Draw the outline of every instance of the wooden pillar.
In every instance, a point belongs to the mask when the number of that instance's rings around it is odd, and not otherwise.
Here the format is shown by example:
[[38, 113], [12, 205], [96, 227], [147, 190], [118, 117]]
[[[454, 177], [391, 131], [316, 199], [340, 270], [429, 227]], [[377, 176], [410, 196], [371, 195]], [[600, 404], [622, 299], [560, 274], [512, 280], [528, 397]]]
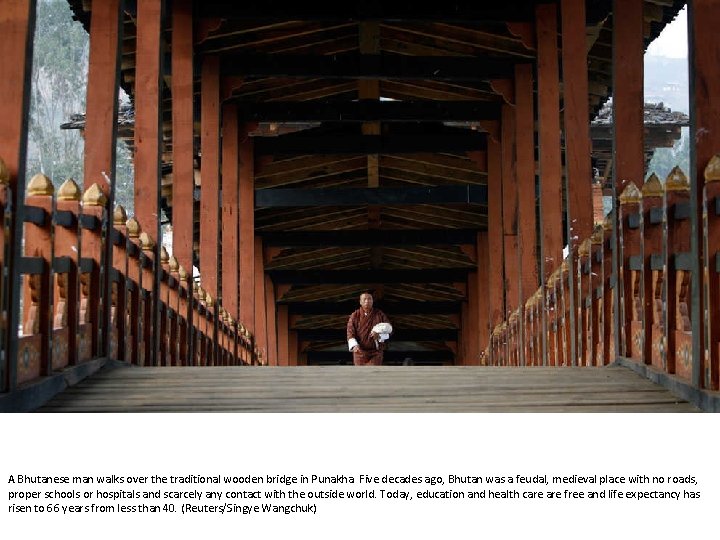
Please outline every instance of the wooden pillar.
[[664, 207], [665, 191], [664, 187], [656, 175], [652, 174], [642, 188], [642, 201], [643, 271], [643, 333], [644, 331], [642, 361], [661, 370], [665, 369], [665, 360], [663, 351], [664, 329], [663, 319], [665, 308], [662, 298], [662, 284], [665, 280], [663, 264]]
[[283, 366], [289, 366], [289, 352], [288, 348], [289, 342], [289, 324], [288, 305], [277, 305], [277, 333], [278, 337], [277, 341], [278, 357], [278, 365]]
[[[703, 314], [706, 301], [698, 286], [703, 282], [701, 273], [705, 264], [709, 265], [716, 252], [703, 253], [704, 229], [702, 225], [702, 197], [705, 190], [705, 170], [714, 154], [720, 151], [720, 109], [717, 102], [720, 91], [720, 78], [717, 73], [720, 62], [720, 43], [716, 37], [720, 24], [720, 3], [716, 0], [695, 0], [688, 3], [689, 38], [690, 94], [691, 127], [690, 140], [696, 142], [691, 147], [691, 199], [693, 274], [692, 306], [693, 356], [692, 382], [694, 386], [716, 390], [718, 383], [717, 368], [713, 374], [710, 362], [715, 361], [717, 366], [718, 351], [706, 355], [704, 349], [706, 331]], [[714, 340], [719, 322], [715, 320], [710, 330]]]
[[122, 38], [121, 10], [122, 0], [107, 0], [93, 5], [90, 29], [90, 42], [85, 130], [84, 167], [85, 184], [97, 183], [101, 188], [112, 204], [115, 183], [109, 181], [115, 178], [116, 132], [118, 109], [118, 100], [120, 57], [119, 45]]
[[[544, 288], [548, 278], [562, 263], [563, 238], [562, 223], [563, 201], [561, 147], [559, 67], [558, 48], [557, 6], [553, 4], [543, 4], [536, 7], [538, 102], [538, 127], [540, 190], [539, 218], [541, 235], [540, 248], [540, 276], [541, 284]], [[541, 309], [543, 336], [547, 336], [548, 321], [546, 309]], [[546, 337], [543, 337], [543, 364], [548, 365], [548, 345]], [[542, 302], [545, 307], [546, 294], [542, 294]]]
[[256, 236], [254, 245], [255, 253], [255, 275], [254, 279], [255, 283], [255, 342], [262, 360], [264, 364], [267, 360], [268, 339], [267, 328], [267, 314], [266, 303], [265, 280], [263, 250], [262, 239]]
[[536, 221], [535, 152], [534, 87], [532, 64], [522, 64], [515, 67], [515, 90], [516, 112], [515, 117], [516, 161], [516, 178], [518, 193], [518, 243], [520, 274], [519, 306], [521, 310], [519, 322], [521, 361], [524, 361], [527, 337], [524, 310], [526, 301], [536, 292], [538, 285], [537, 260]]
[[515, 112], [512, 106], [504, 104], [502, 108], [501, 140], [502, 148], [502, 210], [504, 245], [504, 268], [505, 312], [502, 317], [506, 320], [510, 313], [519, 307], [520, 300], [519, 291], [520, 276], [519, 272], [518, 233], [518, 188], [515, 173], [514, 161], [515, 157], [515, 129], [514, 120]]
[[478, 285], [477, 292], [478, 314], [478, 321], [477, 326], [478, 336], [479, 352], [481, 365], [486, 365], [487, 360], [487, 352], [489, 349], [490, 327], [490, 308], [489, 304], [490, 290], [490, 277], [491, 271], [489, 263], [489, 241], [487, 232], [479, 232], [477, 236], [477, 273]]
[[[586, 20], [585, 0], [561, 0], [562, 18], [562, 48], [564, 121], [566, 150], [565, 154], [567, 203], [566, 227], [570, 257], [575, 257], [579, 242], [591, 236], [593, 224], [591, 182], [592, 178], [589, 121]], [[570, 340], [570, 358], [572, 366], [576, 364], [577, 354], [575, 309], [577, 300], [575, 293], [575, 273], [569, 272]]]
[[193, 266], [193, 220], [186, 217], [193, 215], [194, 167], [193, 121], [194, 123], [193, 100], [193, 35], [192, 0], [174, 0], [172, 20], [172, 81], [171, 85], [172, 99], [172, 112], [173, 188], [173, 253], [182, 267], [190, 270]]
[[278, 340], [275, 292], [274, 286], [270, 277], [265, 274], [265, 289], [266, 299], [267, 321], [267, 338], [268, 344], [267, 365], [278, 366]]
[[7, 352], [0, 361], [0, 390], [15, 390], [17, 373], [15, 359], [18, 354], [18, 332], [6, 330], [18, 328], [21, 285], [18, 263], [21, 256], [23, 230], [20, 218], [23, 214], [25, 191], [25, 168], [27, 141], [27, 129], [35, 13], [35, 0], [9, 0], [4, 2], [0, 14], [0, 28], [3, 36], [0, 40], [0, 58], [3, 58], [3, 74], [0, 78], [0, 116], [3, 120], [3, 127], [0, 131], [0, 156], [5, 166], [0, 174], [0, 187], [4, 192], [5, 204], [10, 204], [14, 211], [10, 213], [9, 231], [2, 231], [9, 236], [9, 258], [3, 260], [6, 271], [0, 278], [0, 308], [6, 311], [8, 315], [5, 326], [0, 326], [0, 347]]
[[237, 269], [239, 244], [238, 239], [239, 223], [238, 214], [238, 128], [237, 107], [233, 104], [226, 104], [223, 110], [222, 159], [222, 219], [221, 224], [222, 248], [222, 300], [223, 306], [235, 320], [239, 317], [238, 306], [239, 294]]
[[255, 311], [254, 306], [255, 285], [254, 280], [255, 274], [254, 191], [254, 155], [252, 139], [245, 132], [241, 135], [240, 146], [239, 212], [239, 249], [240, 321], [250, 332], [255, 333]]
[[[148, 0], [137, 4], [136, 88], [143, 89], [135, 94], [135, 170], [134, 199], [135, 215], [141, 226], [143, 231], [147, 232], [155, 243], [153, 248], [154, 260], [159, 261], [159, 251], [162, 239], [159, 216], [160, 210], [161, 158], [162, 147], [162, 48], [161, 44], [163, 13], [163, 0]], [[151, 316], [152, 326], [151, 337], [152, 343], [150, 348], [151, 358], [145, 358], [145, 365], [156, 365], [159, 342], [159, 334], [156, 330], [158, 317], [159, 265], [156, 265], [153, 274], [153, 284], [146, 288], [151, 291], [153, 308]]]
[[488, 268], [489, 290], [488, 298], [489, 308], [489, 326], [491, 335], [504, 319], [505, 310], [504, 301], [504, 248], [503, 215], [502, 157], [502, 150], [500, 142], [488, 137], [488, 232], [487, 236], [488, 250], [487, 264]]

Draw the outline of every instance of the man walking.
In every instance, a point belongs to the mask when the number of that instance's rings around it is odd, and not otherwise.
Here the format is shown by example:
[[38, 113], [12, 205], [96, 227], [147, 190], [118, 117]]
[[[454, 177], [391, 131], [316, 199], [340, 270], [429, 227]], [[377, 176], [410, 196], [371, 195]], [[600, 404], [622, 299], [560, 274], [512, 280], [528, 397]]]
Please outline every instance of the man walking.
[[384, 342], [389, 338], [392, 328], [386, 315], [380, 310], [373, 308], [373, 295], [367, 292], [360, 295], [360, 308], [352, 313], [347, 323], [347, 334], [348, 348], [353, 354], [354, 365], [382, 365]]

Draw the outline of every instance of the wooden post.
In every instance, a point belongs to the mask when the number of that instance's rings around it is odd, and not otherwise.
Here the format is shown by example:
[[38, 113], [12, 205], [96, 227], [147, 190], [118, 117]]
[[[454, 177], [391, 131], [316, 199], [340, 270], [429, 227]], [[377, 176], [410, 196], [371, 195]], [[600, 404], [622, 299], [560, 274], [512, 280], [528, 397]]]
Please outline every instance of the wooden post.
[[[566, 151], [565, 155], [566, 171], [567, 211], [566, 223], [568, 244], [571, 259], [576, 256], [579, 242], [592, 234], [593, 220], [591, 186], [592, 175], [590, 159], [591, 155], [589, 127], [588, 79], [585, 0], [561, 0], [562, 22], [562, 50], [564, 117]], [[574, 272], [569, 272], [570, 340], [570, 355], [571, 365], [576, 365], [577, 359], [576, 326], [575, 313], [577, 299], [575, 295]]]
[[[162, 237], [160, 226], [160, 203], [162, 132], [162, 54], [161, 40], [163, 33], [163, 0], [147, 0], [138, 3], [137, 9], [136, 88], [143, 89], [135, 94], [135, 173], [134, 196], [135, 214], [143, 229], [154, 240], [153, 255], [154, 261], [159, 261], [159, 253]], [[160, 265], [156, 264], [154, 268], [152, 283], [146, 290], [150, 290], [152, 310], [150, 317], [151, 328], [147, 334], [151, 342], [148, 348], [150, 358], [145, 359], [146, 365], [156, 365], [159, 346], [159, 334], [156, 330], [158, 321], [157, 300], [159, 289]]]
[[491, 273], [489, 257], [489, 240], [487, 232], [479, 232], [477, 236], [477, 270], [478, 288], [477, 292], [478, 312], [478, 338], [480, 359], [481, 365], [486, 365], [489, 348], [490, 332], [490, 308], [489, 304], [490, 292], [490, 275]]
[[254, 245], [255, 253], [255, 275], [254, 279], [255, 285], [255, 341], [260, 357], [264, 363], [267, 359], [268, 340], [267, 329], [267, 316], [265, 286], [265, 280], [263, 250], [262, 239], [256, 236]]
[[[489, 289], [488, 301], [489, 305], [489, 324], [491, 335], [497, 343], [496, 337], [500, 335], [494, 332], [504, 319], [505, 310], [504, 301], [504, 244], [503, 221], [502, 150], [500, 143], [489, 137], [488, 142], [488, 232], [487, 236], [488, 248], [488, 256], [487, 263], [488, 267]], [[497, 359], [493, 357], [491, 361], [492, 365], [497, 365]], [[491, 347], [491, 355], [499, 349]]]
[[276, 318], [276, 304], [274, 286], [270, 277], [266, 275], [265, 280], [266, 305], [267, 313], [267, 325], [268, 347], [267, 361], [266, 364], [274, 366], [278, 365], [278, 336]]
[[194, 167], [193, 122], [193, 35], [192, 0], [174, 0], [172, 19], [172, 82], [171, 89], [172, 93], [173, 155], [173, 213], [180, 218], [173, 219], [173, 254], [183, 268], [191, 269], [193, 265], [193, 219], [182, 219], [182, 216], [193, 216]]
[[255, 261], [254, 202], [254, 154], [252, 140], [244, 129], [240, 139], [239, 221], [239, 247], [240, 321], [253, 334], [255, 329], [255, 311], [254, 307], [255, 297]]
[[288, 347], [289, 343], [289, 322], [288, 307], [285, 303], [277, 306], [277, 314], [278, 354], [278, 365], [283, 366], [289, 366], [289, 351]]
[[665, 190], [657, 175], [652, 174], [642, 187], [642, 202], [643, 270], [643, 330], [644, 334], [642, 359], [645, 363], [650, 364], [661, 370], [665, 370], [664, 343], [664, 305], [662, 295], [664, 277], [663, 266], [663, 239], [664, 233], [663, 206], [665, 195]]
[[32, 53], [35, 19], [35, 0], [6, 0], [0, 10], [0, 24], [3, 36], [0, 40], [0, 58], [3, 58], [3, 74], [0, 78], [0, 116], [3, 120], [3, 128], [0, 132], [0, 147], [5, 166], [2, 174], [6, 201], [13, 210], [9, 215], [9, 257], [3, 261], [6, 270], [0, 281], [2, 303], [1, 307], [8, 315], [5, 325], [0, 325], [0, 346], [6, 353], [0, 361], [0, 390], [13, 391], [17, 383], [16, 364], [14, 360], [18, 355], [18, 338], [16, 330], [19, 324], [19, 310], [21, 289], [21, 277], [18, 266], [21, 255], [23, 232], [22, 220], [25, 194], [25, 166], [26, 158], [28, 111], [30, 100], [30, 78], [32, 71]]
[[80, 244], [79, 237], [78, 220], [80, 213], [80, 204], [81, 192], [79, 186], [70, 178], [58, 189], [56, 207], [56, 220], [58, 216], [68, 217], [68, 221], [62, 220], [63, 224], [57, 224], [54, 231], [54, 258], [68, 261], [68, 271], [64, 273], [56, 273], [55, 278], [56, 291], [55, 296], [55, 307], [53, 348], [65, 353], [53, 354], [53, 367], [57, 369], [77, 364], [77, 344], [79, 301], [79, 283], [78, 276], [79, 248]]
[[[540, 250], [540, 278], [543, 288], [552, 272], [558, 268], [562, 261], [563, 238], [562, 223], [563, 200], [561, 148], [559, 63], [558, 52], [557, 6], [553, 4], [540, 4], [536, 9], [538, 104], [538, 128], [540, 188], [539, 220], [541, 233]], [[548, 336], [548, 309], [541, 309], [541, 318], [544, 336]], [[549, 363], [547, 337], [543, 337], [542, 354], [543, 366]], [[546, 295], [542, 294], [542, 301], [546, 301]]]
[[223, 109], [222, 148], [222, 219], [221, 224], [222, 248], [222, 299], [223, 307], [235, 318], [239, 317], [238, 304], [239, 294], [237, 269], [239, 244], [238, 239], [239, 224], [238, 201], [238, 128], [237, 107], [232, 104], [226, 104]]
[[[705, 307], [710, 299], [699, 288], [699, 284], [705, 282], [702, 271], [711, 266], [715, 252], [703, 253], [704, 229], [702, 225], [702, 199], [705, 188], [705, 170], [713, 156], [720, 151], [720, 109], [717, 102], [720, 91], [720, 79], [717, 74], [720, 63], [720, 44], [717, 38], [717, 33], [720, 26], [720, 3], [716, 0], [695, 0], [688, 3], [691, 129], [690, 140], [696, 142], [691, 147], [691, 203], [693, 272], [692, 309], [693, 341], [693, 363], [692, 382], [695, 387], [717, 390], [718, 386], [718, 351], [706, 351], [707, 331], [711, 332], [710, 340], [716, 340], [720, 331], [718, 317], [711, 321], [711, 328], [705, 329]], [[717, 244], [714, 238], [708, 248]], [[717, 303], [715, 298], [710, 304]]]
[[518, 243], [518, 188], [515, 173], [514, 163], [515, 157], [515, 134], [514, 109], [509, 105], [503, 103], [502, 110], [501, 140], [502, 148], [502, 211], [504, 238], [504, 270], [505, 276], [504, 287], [506, 300], [504, 318], [507, 319], [511, 312], [518, 308], [520, 300], [519, 294], [520, 276], [518, 269], [519, 264]]
[[142, 340], [142, 319], [141, 315], [143, 299], [140, 293], [141, 275], [139, 256], [139, 243], [140, 227], [136, 219], [132, 218], [126, 222], [128, 259], [127, 288], [128, 294], [126, 326], [128, 334], [128, 343], [126, 355], [126, 360], [135, 365], [142, 365], [143, 355], [141, 344]]
[[634, 182], [629, 182], [620, 196], [619, 242], [620, 248], [618, 255], [620, 259], [619, 270], [620, 281], [618, 287], [621, 300], [619, 305], [620, 321], [620, 337], [621, 349], [619, 353], [623, 356], [639, 360], [642, 353], [642, 309], [640, 296], [642, 269], [642, 252], [640, 228], [640, 209], [641, 193]]
[[516, 104], [515, 127], [516, 150], [515, 155], [517, 188], [518, 192], [518, 245], [520, 272], [519, 306], [520, 311], [519, 324], [519, 338], [521, 346], [521, 360], [523, 364], [528, 337], [526, 331], [525, 302], [536, 292], [538, 285], [536, 228], [535, 149], [534, 86], [532, 64], [520, 64], [515, 67], [515, 98]]
[[712, 390], [718, 390], [720, 363], [720, 210], [720, 154], [715, 154], [706, 167], [704, 173], [705, 186], [703, 199], [704, 235], [705, 244], [703, 252], [707, 253], [705, 274], [707, 281], [705, 302], [708, 307], [707, 334], [710, 368], [710, 378], [706, 376], [705, 380], [710, 380]]

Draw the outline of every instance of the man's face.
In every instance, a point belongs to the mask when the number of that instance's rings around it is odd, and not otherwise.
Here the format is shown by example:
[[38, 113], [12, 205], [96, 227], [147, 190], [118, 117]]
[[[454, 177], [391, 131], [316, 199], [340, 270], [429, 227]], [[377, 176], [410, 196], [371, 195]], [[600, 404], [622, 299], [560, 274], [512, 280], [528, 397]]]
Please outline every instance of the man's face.
[[372, 295], [365, 293], [360, 296], [360, 304], [362, 308], [366, 311], [368, 311], [372, 309], [373, 303], [373, 299]]

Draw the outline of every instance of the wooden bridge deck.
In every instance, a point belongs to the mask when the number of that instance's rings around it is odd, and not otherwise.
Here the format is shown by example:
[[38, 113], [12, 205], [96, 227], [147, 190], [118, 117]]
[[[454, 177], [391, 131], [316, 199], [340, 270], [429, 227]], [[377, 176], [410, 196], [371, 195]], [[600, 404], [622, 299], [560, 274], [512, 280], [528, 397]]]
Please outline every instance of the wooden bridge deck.
[[210, 367], [146, 368], [118, 367], [105, 370], [62, 393], [39, 411], [46, 412], [202, 412], [216, 411], [257, 412], [698, 412], [693, 406], [673, 396], [670, 392], [625, 368], [619, 367], [594, 368], [412, 367], [374, 367], [331, 366], [327, 367]]

